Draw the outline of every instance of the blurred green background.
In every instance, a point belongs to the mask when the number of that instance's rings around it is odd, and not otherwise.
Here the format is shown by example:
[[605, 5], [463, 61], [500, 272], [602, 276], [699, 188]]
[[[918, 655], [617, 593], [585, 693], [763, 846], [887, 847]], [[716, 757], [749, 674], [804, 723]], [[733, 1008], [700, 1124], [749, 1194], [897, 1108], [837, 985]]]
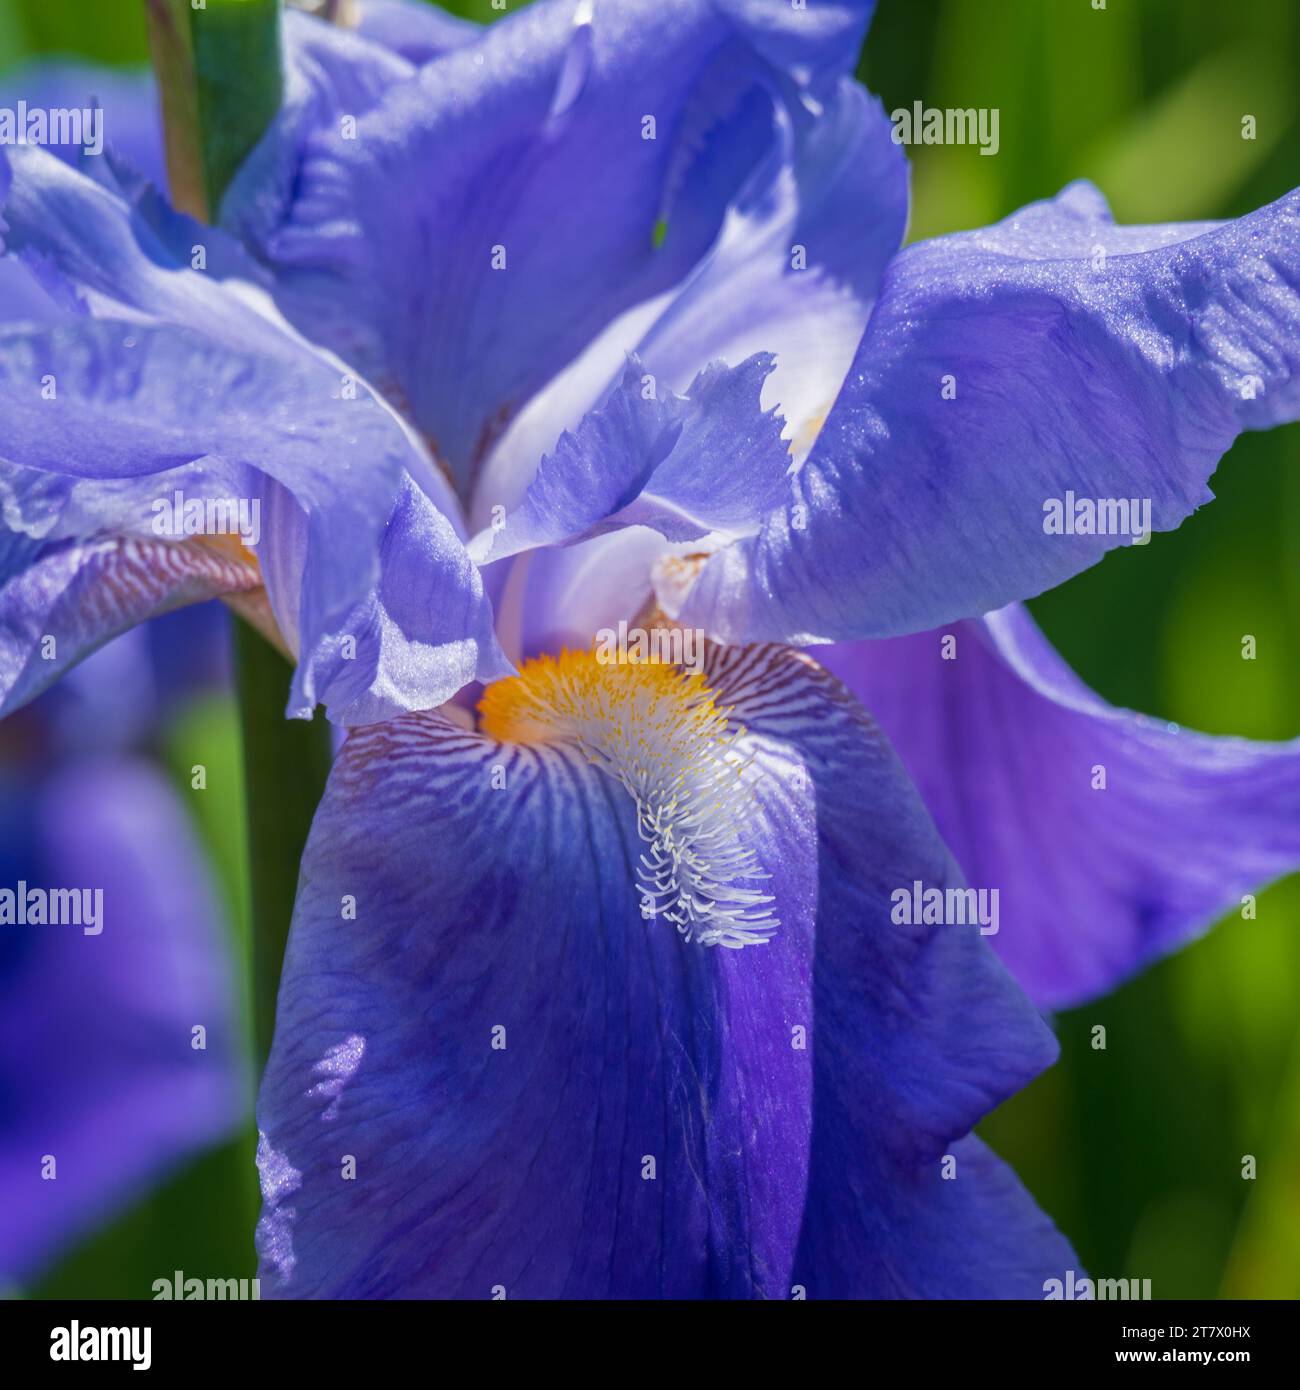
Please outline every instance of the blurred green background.
[[[1151, 1278], [1156, 1297], [1300, 1297], [1300, 882], [1293, 878], [1261, 896], [1256, 922], [1233, 918], [1108, 999], [1058, 1017], [1063, 1060], [981, 1128], [1067, 1234], [1094, 1276]], [[998, 107], [1001, 152], [986, 158], [974, 147], [915, 146], [912, 239], [985, 224], [1082, 176], [1100, 184], [1120, 221], [1163, 221], [1238, 216], [1300, 185], [1300, 4], [1286, 0], [1075, 0], [881, 0], [860, 72], [886, 106]], [[1125, 549], [1031, 607], [1079, 674], [1108, 699], [1197, 729], [1280, 740], [1300, 734], [1300, 425], [1241, 439], [1214, 477], [1218, 502], [1144, 548]], [[92, 1239], [31, 1291], [32, 1296], [148, 1296], [152, 1280], [174, 1269], [233, 1277], [254, 1272], [250, 1234], [256, 1203], [249, 1137], [210, 1154]], [[71, 53], [125, 65], [146, 59], [143, 0], [0, 0], [0, 73], [38, 54]], [[226, 771], [220, 794], [191, 799], [227, 884], [235, 942], [246, 940], [238, 731], [229, 701], [199, 703], [167, 737], [177, 777], [196, 760]], [[488, 0], [455, 0], [444, 7], [483, 20], [495, 17]], [[1257, 660], [1241, 660], [1241, 637], [1257, 637]], [[1257, 1180], [1242, 1180], [1242, 1155], [1257, 1157]], [[1107, 1027], [1106, 1051], [1089, 1046], [1094, 1025]], [[1256, 117], [1256, 139], [1241, 138], [1244, 115]]]

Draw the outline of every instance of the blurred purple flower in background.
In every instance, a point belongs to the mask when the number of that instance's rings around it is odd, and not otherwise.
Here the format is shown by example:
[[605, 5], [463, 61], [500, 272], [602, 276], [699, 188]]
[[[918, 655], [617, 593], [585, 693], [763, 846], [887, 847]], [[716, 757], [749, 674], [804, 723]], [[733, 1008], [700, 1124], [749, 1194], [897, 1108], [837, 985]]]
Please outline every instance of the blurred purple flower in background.
[[[227, 681], [227, 619], [212, 606], [184, 611], [131, 631], [97, 652], [59, 685], [0, 726], [0, 889], [94, 887], [102, 890], [103, 915], [93, 936], [72, 925], [8, 923], [0, 927], [0, 1272], [0, 1287], [13, 1290], [48, 1270], [53, 1260], [185, 1159], [236, 1133], [250, 1108], [248, 1063], [223, 909], [185, 807], [158, 765], [145, 754], [188, 696]], [[161, 178], [161, 142], [151, 74], [121, 75], [66, 65], [43, 65], [10, 77], [0, 89], [0, 105], [21, 97], [33, 105], [81, 107], [98, 98], [116, 142], [152, 177]], [[0, 318], [9, 321], [45, 316], [47, 303], [22, 266], [7, 259], [0, 262]], [[21, 554], [22, 541], [6, 536], [9, 553]]]
[[[185, 807], [158, 765], [140, 751], [165, 725], [185, 693], [211, 678], [227, 640], [218, 614], [196, 609], [177, 616], [162, 635], [150, 624], [100, 650], [56, 688], [0, 726], [0, 887], [101, 889], [103, 914], [91, 935], [74, 925], [8, 923], [0, 929], [0, 1186], [7, 1196], [0, 1218], [0, 1282], [11, 1287], [42, 1273], [56, 1256], [188, 1157], [234, 1134], [249, 1112], [247, 1053], [223, 909]], [[175, 679], [170, 667], [178, 644], [190, 655], [183, 679]], [[167, 653], [161, 663], [151, 656], [151, 643]]]

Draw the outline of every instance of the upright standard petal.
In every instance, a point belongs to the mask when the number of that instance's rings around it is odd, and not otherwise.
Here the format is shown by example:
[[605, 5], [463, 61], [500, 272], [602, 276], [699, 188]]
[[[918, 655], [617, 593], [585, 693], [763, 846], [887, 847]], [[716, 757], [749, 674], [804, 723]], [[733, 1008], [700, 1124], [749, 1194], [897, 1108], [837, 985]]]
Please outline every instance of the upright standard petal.
[[[241, 165], [224, 194], [220, 211], [220, 224], [249, 244], [259, 244], [279, 224], [299, 178], [303, 143], [314, 129], [340, 131], [374, 106], [396, 84], [413, 77], [420, 56], [405, 51], [411, 37], [437, 26], [437, 12], [427, 4], [393, 5], [365, 5], [358, 14], [359, 33], [287, 8], [283, 14], [284, 88], [282, 104], [265, 135]], [[428, 21], [402, 12], [427, 12]]]
[[704, 368], [719, 360], [734, 367], [760, 353], [774, 357], [773, 369], [763, 382], [761, 408], [780, 412], [790, 453], [802, 460], [839, 392], [863, 332], [887, 264], [901, 243], [908, 212], [907, 161], [878, 102], [847, 78], [812, 113], [801, 104], [774, 107], [773, 144], [730, 204], [715, 243], [679, 286], [619, 317], [524, 407], [486, 459], [472, 498], [472, 521], [483, 526], [490, 507], [513, 506], [565, 429], [571, 430], [618, 385], [629, 353], [636, 357], [660, 390], [684, 392]]
[[[24, 921], [0, 925], [0, 1185], [7, 1197], [0, 1212], [0, 1282], [7, 1286], [38, 1274], [63, 1248], [190, 1154], [230, 1136], [247, 1113], [250, 1098], [244, 1043], [231, 1003], [230, 966], [215, 895], [182, 806], [158, 772], [135, 760], [116, 758], [82, 763], [36, 783], [0, 778], [0, 888], [28, 896]], [[34, 920], [31, 891], [103, 894], [94, 928]]]
[[423, 0], [358, 0], [355, 9], [355, 29], [364, 38], [391, 50], [412, 64], [419, 65], [479, 38], [483, 31], [479, 24], [448, 12]]
[[759, 350], [776, 354], [776, 368], [764, 394], [764, 407], [781, 406], [792, 455], [803, 457], [829, 411], [849, 369], [888, 264], [902, 242], [908, 215], [908, 165], [880, 103], [847, 77], [830, 91], [814, 116], [801, 107], [778, 112], [780, 139], [764, 166], [730, 211], [718, 241], [637, 348], [650, 370], [674, 386], [717, 357], [735, 365]]
[[[480, 733], [428, 714], [352, 732], [338, 759], [309, 843], [281, 991], [276, 1038], [260, 1101], [263, 1292], [274, 1296], [641, 1297], [844, 1295], [1041, 1295], [1043, 1280], [1073, 1263], [1068, 1248], [1002, 1166], [965, 1135], [980, 1116], [1052, 1060], [1052, 1037], [972, 927], [895, 925], [890, 897], [916, 881], [955, 887], [951, 862], [884, 740], [840, 686], [794, 652], [711, 652], [703, 677], [728, 711], [721, 736], [700, 687], [671, 667], [608, 667], [576, 652], [488, 689]], [[656, 794], [680, 770], [689, 792], [722, 758], [752, 804], [730, 822], [704, 821]], [[755, 940], [741, 949], [711, 949], [681, 934], [683, 883], [716, 909], [690, 917], [692, 932], [720, 923]], [[664, 890], [665, 844], [678, 845], [678, 877]], [[942, 1180], [941, 1161], [956, 1143], [956, 1176]], [[642, 759], [626, 737], [635, 704]]]
[[901, 634], [984, 613], [1057, 584], [1147, 528], [1170, 529], [1212, 496], [1206, 482], [1238, 432], [1294, 419], [1300, 410], [1300, 192], [1221, 227], [1116, 228], [1096, 190], [1073, 185], [1054, 203], [1033, 206], [994, 228], [918, 244], [901, 253], [891, 267], [844, 389], [798, 478], [795, 497], [756, 538], [722, 552], [706, 568], [682, 617], [732, 641], [760, 638], [807, 642]]
[[[276, 273], [279, 300], [290, 319], [346, 357], [410, 411], [467, 492], [470, 479], [510, 420], [536, 391], [622, 312], [678, 284], [714, 242], [727, 207], [773, 144], [774, 108], [786, 80], [754, 45], [778, 57], [795, 26], [760, 24], [743, 4], [721, 9], [710, 0], [686, 0], [669, 8], [649, 0], [556, 0], [522, 9], [486, 31], [480, 40], [428, 62], [411, 81], [400, 82], [347, 133], [320, 126], [302, 140], [297, 181], [281, 226], [256, 238], [259, 252]], [[842, 6], [806, 25], [818, 72], [834, 67], [833, 54], [852, 55], [866, 7]], [[227, 214], [240, 219], [238, 195]]]
[[717, 7], [748, 34], [750, 41], [776, 67], [796, 73], [816, 89], [824, 83], [852, 71], [857, 62], [866, 31], [875, 9], [876, 0], [822, 0], [811, 6], [771, 4], [768, 0], [716, 0]]
[[1020, 983], [1042, 1007], [1066, 1007], [1103, 993], [1155, 958], [1174, 950], [1273, 879], [1300, 868], [1300, 741], [1278, 744], [1205, 736], [1109, 706], [1079, 681], [1022, 608], [1014, 606], [983, 619], [908, 638], [820, 647], [816, 653], [880, 719], [970, 884], [1000, 891], [1000, 929], [992, 942]]

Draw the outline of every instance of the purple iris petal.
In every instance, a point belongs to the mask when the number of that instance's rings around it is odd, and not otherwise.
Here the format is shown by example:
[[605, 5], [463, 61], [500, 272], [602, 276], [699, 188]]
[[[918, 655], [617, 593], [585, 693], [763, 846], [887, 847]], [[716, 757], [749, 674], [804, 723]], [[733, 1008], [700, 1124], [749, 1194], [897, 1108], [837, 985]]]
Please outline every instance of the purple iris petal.
[[[490, 552], [481, 538], [475, 553], [496, 558], [526, 543], [521, 521], [531, 516], [530, 534], [566, 539], [566, 548], [536, 551], [504, 573], [499, 566], [486, 572], [504, 644], [514, 656], [588, 643], [596, 630], [638, 611], [652, 598], [651, 568], [675, 549], [637, 522], [656, 523], [637, 508], [618, 514], [627, 529], [616, 536], [574, 545], [572, 533], [604, 510], [597, 497], [615, 494], [638, 464], [623, 451], [605, 447], [612, 380], [632, 381], [625, 355], [634, 347], [656, 391], [689, 389], [693, 377], [717, 358], [737, 364], [765, 347], [775, 350], [775, 366], [763, 383], [760, 406], [780, 410], [791, 455], [806, 455], [812, 433], [834, 400], [863, 330], [886, 263], [900, 241], [907, 213], [906, 163], [877, 104], [847, 81], [835, 90], [818, 120], [794, 120], [740, 195], [714, 248], [667, 300], [624, 316], [530, 402], [487, 460], [475, 492], [472, 519], [477, 526], [494, 525]], [[742, 440], [762, 437], [760, 413], [732, 408], [732, 428]], [[561, 471], [536, 461], [552, 451], [566, 452], [586, 467]], [[747, 486], [746, 471], [737, 458], [732, 490]], [[493, 510], [514, 507], [503, 532]], [[700, 482], [714, 482], [711, 470], [700, 468]], [[802, 270], [793, 268], [793, 247], [800, 251]], [[566, 425], [575, 437], [556, 446]], [[694, 453], [682, 443], [677, 450], [689, 462]]]
[[[0, 323], [15, 322], [42, 323], [51, 324], [59, 321], [64, 315], [28, 266], [15, 258], [0, 257]], [[0, 219], [0, 250], [3, 245], [3, 221]], [[3, 189], [0, 187], [0, 202], [3, 202]]]
[[[108, 759], [79, 764], [38, 783], [0, 787], [2, 887], [102, 888], [102, 931], [91, 936], [75, 925], [0, 925], [0, 1185], [7, 1197], [0, 1214], [0, 1283], [37, 1274], [67, 1244], [184, 1157], [233, 1133], [248, 1108], [244, 1053], [213, 891], [181, 805], [160, 775], [139, 761]], [[55, 1160], [54, 1178], [41, 1176], [49, 1154]], [[193, 1046], [201, 1026], [205, 1047]]]
[[[329, 715], [334, 722], [349, 725], [376, 722], [410, 710], [432, 709], [473, 681], [488, 681], [510, 674], [512, 668], [498, 644], [493, 617], [479, 573], [445, 518], [426, 494], [408, 476], [380, 544], [380, 581], [344, 626], [340, 637], [329, 640], [310, 660], [310, 680], [329, 693]], [[344, 644], [350, 637], [356, 645], [351, 654]]]
[[[12, 147], [0, 155], [10, 166], [11, 180], [0, 210], [5, 225], [0, 249], [22, 260], [69, 315], [156, 321], [182, 325], [233, 347], [280, 356], [299, 356], [303, 350], [245, 298], [231, 293], [227, 280], [257, 282], [260, 273], [228, 238], [170, 210], [154, 190], [124, 168], [96, 163], [96, 179], [70, 168], [40, 148]], [[195, 263], [200, 247], [203, 257], [201, 269]]]
[[[363, 16], [364, 36], [287, 8], [281, 20], [285, 65], [285, 86], [282, 105], [266, 134], [237, 171], [221, 202], [220, 223], [249, 244], [259, 244], [279, 223], [300, 174], [303, 140], [313, 129], [340, 129], [343, 119], [354, 119], [375, 105], [389, 88], [413, 75], [415, 60], [403, 55], [401, 44], [388, 44], [383, 34], [371, 34]], [[436, 13], [423, 3], [409, 8]]]
[[702, 372], [682, 398], [659, 388], [635, 361], [628, 364], [621, 385], [571, 433], [562, 436], [553, 455], [544, 458], [521, 506], [501, 518], [501, 524], [479, 537], [470, 552], [479, 563], [488, 563], [534, 547], [586, 539], [621, 526], [650, 526], [671, 541], [697, 540], [717, 531], [748, 535], [787, 491], [788, 452], [781, 438], [781, 420], [759, 410], [760, 390], [773, 362], [760, 354], [732, 369], [718, 363]]
[[791, 112], [765, 166], [733, 208], [718, 242], [637, 347], [648, 368], [676, 387], [716, 357], [734, 364], [761, 350], [776, 354], [777, 366], [765, 404], [779, 403], [797, 454], [806, 452], [797, 437], [800, 427], [829, 411], [851, 362], [888, 263], [901, 243], [908, 213], [908, 168], [880, 104], [847, 78], [826, 95], [825, 105], [815, 119], [800, 107]]
[[705, 570], [682, 617], [730, 640], [769, 638], [803, 642], [906, 633], [989, 611], [1063, 581], [1127, 539], [1121, 534], [1049, 534], [1047, 505], [1077, 498], [1149, 500], [1154, 529], [1171, 529], [1211, 496], [1206, 482], [1237, 433], [1295, 418], [1300, 406], [1300, 192], [1222, 226], [1116, 228], [1099, 194], [1088, 185], [1072, 185], [1054, 202], [1035, 205], [988, 229], [923, 242], [902, 252], [891, 265], [848, 380], [798, 479], [798, 502], [773, 516], [759, 536], [720, 553]]
[[876, 0], [820, 0], [815, 4], [801, 6], [773, 4], [768, 0], [714, 0], [718, 8], [736, 25], [745, 31], [750, 42], [778, 69], [792, 71], [813, 82], [814, 87], [852, 71], [856, 64], [865, 34], [875, 9]]
[[[257, 273], [225, 237], [171, 213], [150, 191], [133, 184], [93, 183], [40, 151], [16, 151], [5, 204], [5, 246], [62, 290], [66, 311], [56, 332], [10, 328], [0, 344], [0, 454], [7, 523], [31, 537], [71, 540], [98, 558], [106, 544], [151, 531], [153, 501], [179, 490], [193, 498], [226, 497], [264, 504], [292, 534], [284, 499], [301, 519], [299, 551], [266, 557], [276, 614], [301, 656], [289, 710], [306, 714], [317, 700], [349, 706], [361, 696], [357, 674], [407, 662], [408, 648], [375, 652], [380, 540], [391, 520], [402, 520], [402, 490], [409, 484], [433, 502], [421, 530], [426, 586], [439, 586], [442, 603], [398, 627], [419, 650], [422, 704], [435, 704], [455, 693], [468, 670], [488, 679], [501, 671], [482, 588], [451, 521], [433, 508], [455, 513], [454, 500], [411, 430], [337, 361], [311, 348], [257, 309], [255, 294], [236, 281]], [[64, 550], [53, 574], [18, 576], [9, 600], [35, 610], [59, 606], [67, 623], [63, 656], [72, 661], [130, 622], [201, 593], [166, 594], [170, 569], [190, 563], [153, 544], [144, 558], [162, 561], [143, 581], [151, 597], [142, 605], [139, 586], [127, 580], [109, 592], [115, 601], [73, 613], [62, 590], [73, 581]], [[343, 637], [354, 637], [359, 665], [340, 668], [335, 657]], [[5, 665], [39, 672], [32, 651], [8, 650]], [[194, 244], [211, 250], [210, 274], [190, 268]], [[87, 320], [87, 307], [106, 321]]]
[[[303, 138], [299, 178], [282, 226], [258, 239], [259, 252], [277, 272], [277, 299], [292, 321], [357, 365], [406, 407], [464, 486], [505, 427], [533, 394], [623, 311], [677, 284], [713, 243], [726, 209], [773, 143], [776, 72], [751, 43], [786, 40], [739, 5], [721, 9], [709, 0], [690, 0], [669, 9], [651, 0], [594, 0], [593, 7], [543, 2], [504, 18], [476, 42], [431, 61], [358, 119], [354, 139], [328, 122]], [[842, 68], [866, 19], [866, 8], [837, 6], [835, 25], [809, 25], [819, 71], [835, 52]], [[226, 216], [239, 223], [242, 197], [237, 186], [226, 203]]]
[[[309, 557], [303, 576], [299, 623], [308, 649], [344, 617], [378, 572], [375, 548], [391, 503], [384, 496], [385, 485], [395, 493], [401, 475], [404, 434], [373, 400], [340, 401], [330, 395], [338, 380], [308, 354], [297, 363], [237, 353], [182, 330], [86, 321], [50, 332], [7, 331], [0, 340], [0, 385], [7, 407], [0, 429], [0, 453], [25, 491], [38, 478], [134, 481], [105, 511], [102, 522], [127, 535], [147, 536], [157, 516], [148, 499], [170, 499], [175, 487], [210, 497], [222, 481], [209, 479], [202, 489], [171, 471], [194, 461], [218, 457], [229, 462], [227, 496], [261, 502], [264, 478], [278, 479], [291, 489], [308, 517]], [[143, 615], [129, 608], [140, 590], [126, 582], [103, 611], [100, 641]], [[183, 570], [187, 563], [152, 539], [138, 550], [141, 564], [165, 584], [171, 559]], [[93, 612], [69, 614], [79, 629], [73, 659], [97, 636], [84, 622]], [[57, 384], [52, 398], [42, 388], [50, 380]], [[299, 678], [300, 699], [312, 693]]]
[[418, 65], [477, 39], [482, 33], [481, 25], [449, 13], [422, 0], [359, 0], [356, 9], [355, 30], [365, 38], [392, 50], [411, 63]]
[[[21, 99], [31, 108], [85, 108], [95, 101], [102, 108], [104, 143], [161, 188], [165, 188], [162, 134], [155, 84], [151, 72], [123, 73], [64, 62], [46, 61], [28, 66], [0, 80], [0, 105], [12, 107]], [[0, 259], [0, 320], [48, 320], [56, 315], [54, 305], [27, 268], [13, 259]], [[47, 147], [66, 162], [77, 164], [83, 147]], [[0, 156], [0, 207], [4, 204], [9, 178], [8, 163]], [[0, 247], [3, 243], [5, 224], [0, 216]]]
[[616, 629], [619, 623], [642, 613], [656, 597], [651, 580], [652, 567], [664, 558], [666, 543], [661, 533], [646, 527], [627, 527], [572, 546], [548, 547], [526, 552], [505, 564], [488, 566], [484, 574], [497, 616], [497, 628], [504, 652], [514, 661], [543, 652], [558, 653], [565, 647], [586, 649], [602, 628]]
[[907, 165], [882, 110], [861, 88], [846, 80], [830, 94], [816, 118], [801, 107], [776, 109], [774, 141], [729, 208], [717, 241], [679, 286], [621, 317], [528, 403], [484, 462], [470, 514], [475, 527], [486, 525], [491, 507], [515, 504], [564, 429], [573, 429], [622, 379], [629, 353], [640, 360], [659, 388], [685, 393], [702, 370], [719, 359], [735, 367], [758, 353], [773, 355], [776, 363], [763, 384], [761, 407], [780, 410], [790, 450], [798, 458], [807, 453], [813, 429], [829, 411], [857, 348], [884, 271], [901, 240], [907, 216]]
[[[150, 70], [124, 71], [96, 67], [72, 61], [43, 59], [0, 78], [0, 105], [12, 107], [21, 99], [31, 109], [83, 110], [97, 105], [101, 110], [104, 147], [113, 150], [159, 189], [167, 188], [161, 117], [155, 80]], [[44, 146], [63, 160], [76, 166], [86, 145], [50, 145]]]
[[74, 663], [126, 629], [179, 606], [256, 587], [256, 574], [236, 561], [199, 549], [141, 537], [78, 542], [29, 543], [30, 558], [0, 585], [0, 615], [4, 616], [0, 639], [0, 712], [7, 714], [43, 691]]
[[[644, 849], [629, 794], [573, 747], [503, 745], [435, 716], [413, 716], [353, 733], [339, 756], [308, 847], [280, 997], [275, 1044], [259, 1104], [265, 1209], [259, 1233], [264, 1293], [287, 1296], [509, 1296], [751, 1296], [922, 1295], [1040, 1296], [1044, 1279], [1074, 1264], [1068, 1248], [1007, 1171], [965, 1135], [981, 1115], [1052, 1060], [1054, 1040], [972, 927], [894, 925], [890, 894], [921, 879], [939, 888], [956, 882], [951, 862], [887, 744], [844, 691], [794, 652], [715, 653], [705, 674], [745, 728], [758, 813], [746, 832], [781, 924], [767, 942], [736, 951], [703, 947], [642, 913], [635, 866]], [[940, 1176], [951, 1151], [956, 1176]]]
[[[1072, 673], [1022, 608], [1016, 605], [986, 618], [907, 638], [817, 648], [817, 654], [872, 711], [894, 743], [970, 884], [1000, 889], [1001, 929], [992, 942], [1021, 984], [1042, 1007], [1065, 1007], [1104, 992], [1153, 959], [1176, 948], [1272, 880], [1300, 866], [1300, 741], [1281, 745], [1205, 736], [1106, 705]], [[943, 636], [953, 636], [952, 658], [944, 658]]]

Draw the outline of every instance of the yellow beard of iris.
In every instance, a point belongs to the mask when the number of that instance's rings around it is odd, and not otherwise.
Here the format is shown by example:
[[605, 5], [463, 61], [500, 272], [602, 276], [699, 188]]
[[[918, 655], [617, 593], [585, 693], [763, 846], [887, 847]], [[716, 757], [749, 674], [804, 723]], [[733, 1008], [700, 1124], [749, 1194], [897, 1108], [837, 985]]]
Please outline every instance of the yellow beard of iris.
[[734, 726], [701, 676], [658, 661], [601, 662], [593, 651], [564, 651], [556, 658], [546, 655], [524, 662], [519, 675], [490, 685], [479, 704], [481, 732], [504, 743], [575, 746], [592, 764], [621, 784], [636, 802], [639, 834], [647, 846], [636, 871], [645, 917], [666, 917], [687, 940], [734, 947], [762, 943], [779, 924], [768, 908], [772, 898], [740, 883], [765, 877], [738, 834], [755, 809], [745, 759], [738, 747], [745, 730]]

